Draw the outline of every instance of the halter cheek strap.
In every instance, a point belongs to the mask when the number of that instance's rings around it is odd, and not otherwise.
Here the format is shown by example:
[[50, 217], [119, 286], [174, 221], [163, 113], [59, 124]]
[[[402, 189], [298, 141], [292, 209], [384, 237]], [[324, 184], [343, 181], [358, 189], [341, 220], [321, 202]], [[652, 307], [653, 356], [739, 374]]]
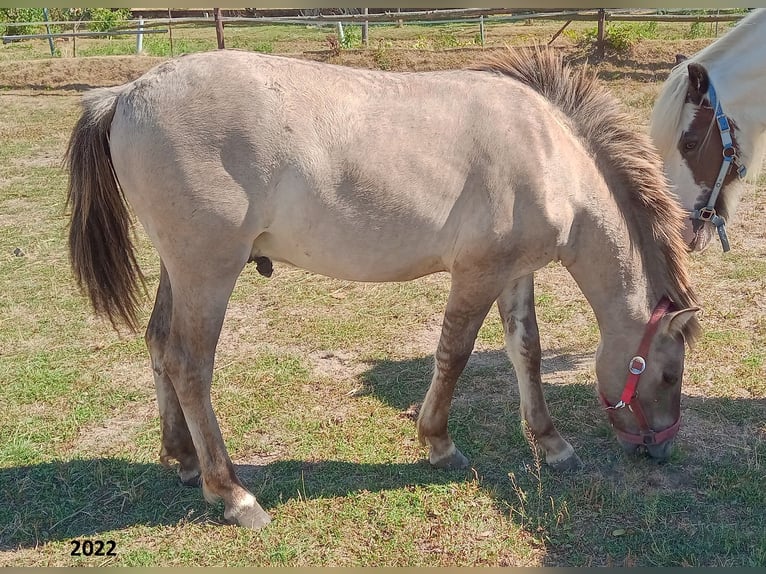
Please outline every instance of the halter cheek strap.
[[[599, 391], [599, 397], [602, 404], [607, 411], [611, 423], [617, 435], [624, 441], [632, 444], [645, 445], [659, 444], [676, 435], [680, 427], [680, 415], [673, 425], [659, 432], [651, 428], [638, 400], [638, 387], [641, 375], [646, 369], [650, 345], [656, 333], [662, 318], [670, 310], [672, 303], [669, 298], [663, 297], [654, 309], [647, 325], [637, 353], [631, 360], [628, 367], [628, 375], [624, 389], [620, 399], [615, 405], [610, 405], [603, 393]], [[621, 429], [615, 424], [614, 411], [626, 407], [633, 413], [640, 429], [640, 434], [630, 433]]]
[[723, 158], [721, 166], [707, 203], [703, 208], [692, 211], [690, 219], [709, 222], [716, 227], [724, 252], [728, 252], [730, 248], [725, 228], [725, 219], [716, 213], [715, 206], [725, 179], [729, 173], [732, 166], [736, 166], [739, 179], [744, 178], [747, 172], [745, 165], [740, 162], [732, 141], [730, 123], [727, 117], [723, 112], [713, 84], [709, 81], [708, 86], [707, 97], [714, 112], [723, 148], [722, 154]]

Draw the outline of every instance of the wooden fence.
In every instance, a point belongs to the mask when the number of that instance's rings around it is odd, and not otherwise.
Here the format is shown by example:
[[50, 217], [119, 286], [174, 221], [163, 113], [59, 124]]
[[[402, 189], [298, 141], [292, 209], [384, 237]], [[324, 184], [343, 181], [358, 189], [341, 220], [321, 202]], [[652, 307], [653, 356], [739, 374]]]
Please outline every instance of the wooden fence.
[[[90, 22], [33, 22], [13, 23], [17, 26], [33, 25], [46, 26], [54, 25], [73, 26], [72, 32], [17, 35], [3, 35], [3, 42], [35, 38], [47, 38], [70, 37], [74, 38], [101, 35], [114, 35], [133, 34], [137, 36], [137, 49], [139, 53], [143, 34], [170, 33], [172, 42], [172, 26], [215, 26], [219, 49], [225, 47], [224, 27], [227, 23], [239, 26], [254, 25], [299, 24], [335, 25], [341, 36], [343, 24], [362, 24], [365, 31], [368, 24], [384, 24], [414, 22], [419, 24], [478, 23], [482, 45], [484, 43], [485, 23], [522, 21], [540, 19], [563, 21], [563, 26], [554, 34], [549, 43], [554, 41], [573, 21], [597, 21], [596, 54], [603, 57], [608, 22], [727, 22], [740, 20], [745, 14], [740, 11], [722, 9], [712, 13], [689, 14], [676, 11], [625, 9], [564, 10], [542, 9], [533, 12], [510, 8], [480, 9], [443, 9], [413, 11], [389, 10], [351, 14], [328, 14], [272, 16], [257, 16], [225, 15], [226, 11], [214, 7], [207, 12], [200, 10], [194, 15], [196, 11], [185, 11], [183, 17], [174, 18], [170, 9], [166, 10], [169, 17], [157, 17], [144, 20], [140, 11], [140, 20], [127, 21], [107, 32], [77, 31], [78, 26], [87, 26]], [[155, 17], [158, 11], [152, 10]], [[365, 32], [363, 39], [368, 39]]]

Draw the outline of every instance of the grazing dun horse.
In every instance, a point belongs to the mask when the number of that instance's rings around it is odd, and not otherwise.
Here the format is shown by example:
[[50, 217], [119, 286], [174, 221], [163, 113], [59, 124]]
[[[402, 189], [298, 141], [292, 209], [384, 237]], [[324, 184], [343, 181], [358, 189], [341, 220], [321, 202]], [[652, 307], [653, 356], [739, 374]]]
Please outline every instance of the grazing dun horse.
[[549, 415], [539, 378], [540, 348], [532, 345], [537, 327], [517, 312], [529, 305], [531, 273], [556, 259], [565, 265], [593, 307], [602, 336], [596, 358], [598, 389], [620, 437], [637, 438], [660, 456], [678, 427], [685, 345], [699, 329], [681, 235], [683, 213], [668, 192], [660, 161], [614, 100], [589, 74], [573, 73], [551, 54], [535, 50], [506, 53], [475, 70], [405, 73], [369, 71], [236, 51], [197, 54], [166, 61], [128, 85], [89, 91], [68, 147], [71, 260], [75, 276], [99, 314], [136, 328], [142, 276], [132, 245], [129, 204], [161, 257], [160, 283], [146, 334], [154, 375], [162, 428], [161, 462], [177, 461], [183, 483], [201, 483], [206, 500], [223, 499], [227, 520], [258, 529], [271, 519], [236, 476], [213, 411], [210, 394], [215, 351], [230, 296], [238, 276], [250, 260], [269, 276], [273, 259], [335, 278], [360, 281], [404, 281], [444, 270], [451, 274], [451, 287], [435, 358], [435, 370], [417, 421], [418, 433], [435, 467], [463, 467], [468, 463], [449, 437], [447, 422], [455, 384], [469, 357], [480, 325], [495, 301], [503, 321], [508, 354], [519, 375], [522, 414], [554, 468], [572, 468], [580, 462], [571, 445], [558, 433]]
[[656, 100], [651, 119], [651, 135], [664, 161], [668, 176], [675, 186], [675, 192], [689, 215], [684, 231], [684, 239], [691, 250], [703, 250], [709, 243], [716, 229], [725, 252], [729, 249], [725, 226], [726, 220], [735, 213], [743, 187], [739, 182], [746, 177], [754, 180], [761, 170], [766, 132], [766, 23], [766, 9], [753, 11], [725, 35], [674, 68]]

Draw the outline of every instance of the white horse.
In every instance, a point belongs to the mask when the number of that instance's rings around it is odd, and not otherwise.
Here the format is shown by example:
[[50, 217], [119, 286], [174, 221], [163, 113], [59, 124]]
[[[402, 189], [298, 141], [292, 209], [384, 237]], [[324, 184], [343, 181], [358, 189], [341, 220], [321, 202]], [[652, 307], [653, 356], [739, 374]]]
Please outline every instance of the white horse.
[[518, 373], [522, 414], [554, 468], [573, 468], [580, 462], [571, 445], [559, 434], [550, 418], [539, 378], [540, 350], [534, 323], [531, 274], [554, 259], [565, 264], [593, 307], [602, 337], [595, 360], [599, 393], [622, 442], [646, 445], [651, 455], [663, 458], [678, 428], [685, 345], [698, 331], [695, 300], [686, 269], [686, 252], [681, 236], [684, 214], [668, 191], [660, 159], [610, 94], [587, 73], [574, 73], [549, 51], [510, 52], [474, 70], [390, 74], [230, 50], [191, 55], [165, 62], [128, 85], [89, 92], [69, 145], [70, 254], [74, 272], [97, 312], [135, 327], [141, 274], [133, 251], [128, 204], [132, 207], [161, 258], [160, 284], [146, 336], [152, 362], [162, 427], [161, 461], [178, 460], [181, 480], [191, 484], [201, 479], [206, 499], [224, 499], [226, 518], [247, 527], [262, 527], [271, 519], [236, 476], [209, 398], [215, 351], [231, 292], [242, 269], [252, 259], [267, 276], [273, 259], [334, 277], [363, 281], [401, 281], [448, 270], [452, 281], [431, 383], [416, 426], [435, 467], [459, 467], [468, 464], [448, 434], [447, 423], [454, 386], [470, 355], [480, 325], [495, 301], [504, 323], [507, 351]]
[[651, 119], [651, 135], [665, 163], [666, 171], [683, 206], [690, 214], [683, 237], [691, 250], [702, 250], [707, 246], [716, 228], [725, 251], [729, 249], [725, 228], [725, 221], [735, 213], [742, 189], [741, 178], [755, 179], [761, 171], [766, 131], [766, 10], [760, 9], [752, 12], [725, 35], [673, 69], [656, 100]]

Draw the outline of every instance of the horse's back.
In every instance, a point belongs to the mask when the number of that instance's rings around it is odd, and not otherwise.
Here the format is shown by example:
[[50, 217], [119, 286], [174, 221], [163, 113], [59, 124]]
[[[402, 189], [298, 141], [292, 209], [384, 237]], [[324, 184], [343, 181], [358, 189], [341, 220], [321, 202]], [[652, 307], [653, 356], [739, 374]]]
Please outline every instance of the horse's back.
[[[450, 268], [458, 256], [500, 256], [515, 249], [513, 225], [533, 230], [539, 243], [550, 224], [536, 194], [576, 186], [570, 166], [581, 165], [585, 154], [559, 115], [541, 96], [515, 81], [482, 72], [383, 73], [231, 50], [186, 56], [163, 63], [125, 89], [112, 126], [112, 146], [116, 172], [134, 209], [162, 254], [160, 227], [171, 221], [177, 230], [189, 221], [189, 242], [204, 235], [204, 228], [232, 242], [251, 242], [253, 256], [265, 256], [329, 275], [366, 280], [405, 279]], [[527, 213], [522, 219], [515, 214], [521, 206]], [[548, 170], [545, 165], [557, 165], [561, 171]]]

